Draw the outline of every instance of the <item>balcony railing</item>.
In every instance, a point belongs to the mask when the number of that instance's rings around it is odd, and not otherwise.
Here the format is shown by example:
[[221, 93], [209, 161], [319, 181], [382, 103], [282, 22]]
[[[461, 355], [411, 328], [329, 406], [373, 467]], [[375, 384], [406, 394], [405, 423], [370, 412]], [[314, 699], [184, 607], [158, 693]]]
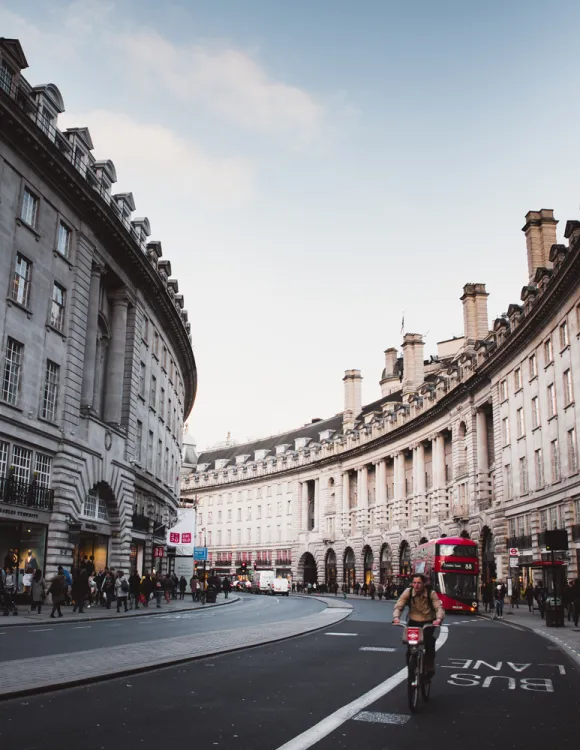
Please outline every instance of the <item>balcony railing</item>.
[[54, 500], [54, 490], [45, 487], [39, 486], [36, 481], [30, 482], [25, 482], [17, 480], [12, 476], [0, 478], [0, 500], [5, 503], [41, 510], [52, 511]]
[[276, 558], [275, 562], [277, 566], [290, 566], [291, 564], [291, 559], [283, 558]]
[[134, 513], [132, 517], [132, 524], [134, 529], [138, 531], [147, 532], [149, 531], [149, 527], [150, 521], [149, 517], [141, 514]]
[[532, 549], [532, 535], [513, 535], [515, 536], [506, 537], [506, 547], [510, 548], [525, 549]]

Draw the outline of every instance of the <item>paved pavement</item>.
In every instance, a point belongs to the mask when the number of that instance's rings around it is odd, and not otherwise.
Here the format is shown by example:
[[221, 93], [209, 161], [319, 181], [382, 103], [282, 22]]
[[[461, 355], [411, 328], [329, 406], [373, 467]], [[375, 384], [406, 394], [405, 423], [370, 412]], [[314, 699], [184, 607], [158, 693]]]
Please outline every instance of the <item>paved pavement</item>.
[[[561, 750], [577, 749], [577, 723], [574, 719], [580, 682], [578, 671], [561, 650], [528, 629], [519, 630], [479, 617], [448, 616], [448, 630], [438, 640], [437, 669], [431, 700], [410, 716], [406, 698], [404, 655], [399, 629], [389, 627], [393, 604], [354, 602], [352, 617], [305, 636], [234, 653], [218, 655], [159, 670], [43, 695], [0, 702], [0, 746], [25, 750], [59, 750], [63, 742], [82, 745], [83, 750], [125, 750], [130, 747], [154, 750], [171, 742], [188, 742], [202, 749], [215, 747], [234, 750], [357, 750], [361, 748], [412, 750], [422, 747], [468, 747], [472, 750], [487, 750], [491, 747], [555, 747]], [[35, 736], [30, 727], [31, 716], [42, 730]]]
[[539, 611], [529, 612], [528, 605], [520, 604], [519, 608], [515, 607], [510, 610], [509, 604], [504, 609], [504, 618], [497, 623], [512, 626], [529, 628], [538, 634], [554, 642], [567, 651], [570, 657], [580, 664], [580, 628], [575, 628], [573, 622], [566, 620], [564, 628], [547, 627], [545, 620], [541, 619]]
[[[142, 634], [136, 643], [133, 636], [130, 642], [118, 646], [107, 643], [104, 647], [16, 659], [5, 656], [2, 662], [0, 686], [0, 697], [5, 698], [31, 694], [64, 686], [95, 681], [118, 675], [139, 672], [215, 654], [220, 654], [289, 638], [338, 623], [350, 613], [350, 607], [346, 602], [311, 602], [309, 606], [318, 606], [320, 611], [291, 619], [220, 630], [211, 629], [207, 632], [196, 632], [199, 624], [197, 619], [189, 624], [187, 636], [167, 637], [166, 630], [152, 639]], [[281, 612], [290, 600], [265, 597], [252, 598], [255, 604], [248, 602], [250, 607], [279, 606]], [[232, 623], [232, 614], [239, 603], [222, 611]], [[6, 631], [0, 642], [4, 645], [14, 633]], [[199, 617], [206, 617], [206, 613], [199, 613]], [[43, 633], [47, 631], [43, 628], [37, 631]]]
[[18, 615], [0, 616], [0, 630], [18, 625], [27, 626], [34, 624], [39, 624], [49, 625], [83, 621], [136, 617], [196, 610], [203, 608], [209, 608], [218, 605], [229, 604], [239, 600], [239, 596], [230, 594], [226, 601], [224, 594], [218, 594], [216, 604], [203, 604], [199, 602], [192, 602], [190, 597], [183, 600], [172, 600], [168, 603], [163, 599], [160, 607], [158, 609], [154, 600], [146, 607], [141, 606], [137, 609], [130, 609], [126, 614], [123, 610], [118, 615], [115, 603], [110, 610], [99, 605], [89, 608], [85, 607], [84, 612], [73, 613], [72, 606], [61, 606], [63, 617], [50, 618], [52, 604], [44, 604], [41, 613], [31, 612], [27, 606], [19, 606]]

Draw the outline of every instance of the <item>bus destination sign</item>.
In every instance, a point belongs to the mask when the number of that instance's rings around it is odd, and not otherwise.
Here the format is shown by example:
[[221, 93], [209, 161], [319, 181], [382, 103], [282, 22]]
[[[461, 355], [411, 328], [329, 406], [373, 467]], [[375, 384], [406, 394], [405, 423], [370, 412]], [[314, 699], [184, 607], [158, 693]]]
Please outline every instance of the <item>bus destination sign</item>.
[[441, 562], [440, 567], [442, 571], [447, 571], [458, 570], [468, 572], [475, 572], [475, 563], [466, 561], [454, 561], [446, 560]]

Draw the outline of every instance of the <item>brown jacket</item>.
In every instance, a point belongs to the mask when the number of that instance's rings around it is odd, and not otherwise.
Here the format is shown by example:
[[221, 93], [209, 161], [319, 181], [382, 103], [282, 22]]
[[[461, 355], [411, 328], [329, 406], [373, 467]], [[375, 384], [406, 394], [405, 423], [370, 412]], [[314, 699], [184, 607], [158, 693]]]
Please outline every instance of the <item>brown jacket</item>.
[[[441, 603], [436, 593], [431, 590], [430, 594], [425, 587], [421, 595], [415, 595], [415, 592], [408, 589], [405, 590], [398, 600], [393, 611], [393, 619], [400, 618], [402, 611], [409, 605], [409, 619], [418, 622], [431, 622], [435, 619], [443, 620], [445, 612]], [[431, 605], [430, 607], [428, 596], [430, 595]]]

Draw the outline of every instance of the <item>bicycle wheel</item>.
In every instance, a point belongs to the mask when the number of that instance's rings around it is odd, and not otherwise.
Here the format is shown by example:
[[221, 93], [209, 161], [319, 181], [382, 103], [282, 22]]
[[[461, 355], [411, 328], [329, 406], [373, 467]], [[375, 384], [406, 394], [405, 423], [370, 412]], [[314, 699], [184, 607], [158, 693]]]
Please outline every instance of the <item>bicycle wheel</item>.
[[415, 712], [418, 704], [420, 678], [417, 654], [410, 654], [408, 665], [408, 678], [407, 682], [408, 696], [408, 701], [411, 712]]
[[426, 677], [424, 669], [424, 660], [422, 660], [421, 679], [421, 685], [420, 683], [421, 691], [421, 695], [424, 702], [428, 702], [430, 696], [431, 684], [431, 678]]

